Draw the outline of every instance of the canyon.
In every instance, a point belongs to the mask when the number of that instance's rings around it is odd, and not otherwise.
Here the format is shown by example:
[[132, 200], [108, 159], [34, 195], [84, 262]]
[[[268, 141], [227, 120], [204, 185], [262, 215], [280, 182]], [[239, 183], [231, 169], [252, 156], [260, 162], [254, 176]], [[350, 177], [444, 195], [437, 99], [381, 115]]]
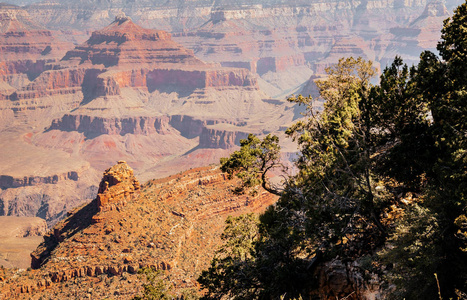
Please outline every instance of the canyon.
[[[0, 179], [1, 215], [39, 216], [52, 225], [65, 215], [66, 211], [93, 197], [100, 172], [117, 160], [125, 159], [134, 166], [139, 177], [146, 179], [166, 176], [187, 168], [215, 163], [251, 131], [260, 134], [279, 130], [279, 124], [292, 122], [294, 115], [289, 104], [270, 102], [270, 98], [260, 90], [256, 76], [246, 69], [227, 67], [201, 61], [189, 50], [173, 40], [168, 32], [143, 28], [123, 14], [118, 15], [111, 24], [92, 33], [88, 40], [64, 52], [54, 44], [51, 31], [35, 29], [29, 23], [29, 13], [17, 7], [5, 6], [4, 36], [10, 46], [4, 53], [6, 67], [3, 77], [3, 96], [0, 102], [2, 128], [0, 132], [3, 155]], [[15, 45], [27, 45], [25, 38], [31, 44], [19, 51]], [[58, 45], [70, 45], [62, 40]], [[45, 52], [37, 49], [52, 49]]]
[[[207, 266], [221, 240], [220, 235], [227, 215], [262, 211], [276, 199], [262, 190], [256, 197], [232, 193], [238, 181], [228, 179], [214, 164], [237, 148], [240, 140], [252, 133], [261, 136], [271, 133], [280, 135], [283, 161], [292, 161], [297, 150], [291, 140], [285, 138], [284, 130], [300, 117], [301, 108], [285, 101], [290, 94], [318, 95], [314, 81], [323, 78], [326, 68], [347, 56], [370, 58], [380, 71], [399, 54], [408, 64], [417, 63], [420, 51], [435, 50], [443, 21], [462, 0], [417, 0], [249, 1], [149, 1], [22, 0], [0, 5], [0, 223], [12, 225], [0, 238], [2, 267], [0, 271], [0, 299], [112, 297], [123, 300], [140, 292], [142, 283], [136, 271], [147, 266], [162, 270], [177, 291], [197, 288], [196, 278]], [[338, 278], [348, 266], [337, 260], [324, 273], [326, 278]], [[334, 290], [339, 283], [328, 280], [326, 290]], [[370, 286], [370, 292], [379, 294], [378, 286]], [[354, 278], [347, 282], [352, 285], [361, 279]]]
[[[0, 146], [2, 153], [0, 164], [0, 215], [39, 216], [52, 225], [64, 216], [65, 212], [93, 196], [97, 189], [96, 183], [102, 170], [120, 159], [128, 160], [141, 180], [163, 177], [185, 169], [215, 163], [230, 152], [250, 133], [261, 135], [269, 133], [279, 134], [297, 118], [301, 117], [300, 110], [284, 100], [292, 93], [318, 95], [314, 80], [322, 77], [326, 69], [341, 57], [353, 55], [373, 60], [380, 70], [399, 54], [410, 64], [416, 62], [421, 51], [435, 47], [443, 21], [460, 1], [321, 1], [252, 1], [195, 1], [168, 4], [161, 1], [107, 2], [59, 1], [25, 1], [23, 7], [7, 4], [0, 5], [0, 65]], [[296, 150], [287, 139], [283, 142], [284, 156], [290, 156]]]

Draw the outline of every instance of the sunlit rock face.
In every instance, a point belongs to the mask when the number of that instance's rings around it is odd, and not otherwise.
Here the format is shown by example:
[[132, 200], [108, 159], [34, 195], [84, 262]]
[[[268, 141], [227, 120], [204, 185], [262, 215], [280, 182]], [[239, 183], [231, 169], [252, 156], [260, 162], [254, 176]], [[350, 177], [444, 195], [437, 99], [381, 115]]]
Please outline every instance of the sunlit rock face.
[[[231, 179], [217, 167], [207, 167], [197, 168], [165, 178], [149, 181], [141, 186], [127, 162], [121, 161], [104, 172], [96, 198], [88, 203], [69, 211], [66, 218], [58, 223], [44, 236], [44, 240], [31, 255], [33, 271], [27, 276], [14, 276], [0, 273], [9, 280], [0, 284], [0, 292], [10, 299], [22, 298], [55, 297], [65, 298], [71, 293], [76, 297], [86, 297], [92, 287], [93, 297], [106, 298], [117, 294], [123, 299], [141, 292], [141, 287], [137, 272], [140, 268], [151, 267], [170, 275], [176, 291], [197, 287], [196, 279], [200, 272], [208, 267], [216, 249], [222, 243], [221, 234], [227, 216], [262, 212], [278, 198], [260, 188], [256, 195], [234, 193], [233, 189], [239, 184], [239, 179]], [[99, 282], [99, 278], [126, 278], [107, 284], [105, 279]]]

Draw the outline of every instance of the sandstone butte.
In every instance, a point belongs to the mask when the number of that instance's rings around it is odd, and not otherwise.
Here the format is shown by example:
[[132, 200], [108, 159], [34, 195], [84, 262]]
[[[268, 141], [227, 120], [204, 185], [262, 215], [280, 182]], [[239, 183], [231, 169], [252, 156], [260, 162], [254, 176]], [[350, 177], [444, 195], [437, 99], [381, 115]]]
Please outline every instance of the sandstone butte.
[[192, 169], [163, 179], [151, 180], [142, 186], [134, 176], [133, 171], [123, 160], [105, 171], [95, 199], [69, 212], [67, 217], [58, 223], [44, 236], [44, 240], [31, 255], [33, 270], [0, 269], [0, 299], [37, 299], [41, 297], [55, 299], [101, 299], [105, 298], [128, 299], [142, 290], [142, 280], [136, 273], [139, 268], [150, 266], [162, 270], [177, 292], [187, 288], [198, 288], [196, 279], [202, 270], [207, 268], [215, 250], [221, 243], [220, 237], [226, 216], [250, 212], [260, 212], [275, 201], [276, 197], [264, 191], [253, 197], [247, 194], [239, 195], [232, 192], [238, 181], [229, 179], [215, 166]]
[[[222, 67], [218, 64], [206, 63], [196, 58], [192, 51], [173, 41], [170, 34], [164, 31], [143, 28], [124, 15], [118, 15], [111, 24], [92, 33], [88, 40], [69, 50], [57, 59], [55, 55], [45, 61], [46, 52], [33, 51], [27, 55], [35, 58], [25, 67], [14, 69], [0, 80], [0, 84], [5, 88], [0, 100], [0, 211], [0, 215], [19, 215], [38, 216], [47, 220], [49, 226], [63, 218], [67, 211], [93, 197], [100, 174], [107, 166], [120, 159], [128, 160], [140, 178], [146, 180], [156, 175], [162, 177], [187, 169], [218, 162], [220, 157], [225, 156], [250, 132], [261, 134], [277, 131], [294, 118], [294, 110], [285, 101], [271, 100], [260, 90], [256, 76], [246, 69]], [[1, 7], [8, 25], [0, 36], [12, 40], [17, 35], [15, 43], [27, 45], [26, 49], [44, 49], [49, 46], [40, 38], [22, 39], [22, 36], [54, 36], [51, 32], [41, 29], [36, 33], [27, 19], [29, 13], [17, 7]], [[23, 28], [20, 35], [11, 28]], [[15, 48], [9, 48], [9, 55], [13, 55]], [[23, 62], [20, 52], [16, 59]]]

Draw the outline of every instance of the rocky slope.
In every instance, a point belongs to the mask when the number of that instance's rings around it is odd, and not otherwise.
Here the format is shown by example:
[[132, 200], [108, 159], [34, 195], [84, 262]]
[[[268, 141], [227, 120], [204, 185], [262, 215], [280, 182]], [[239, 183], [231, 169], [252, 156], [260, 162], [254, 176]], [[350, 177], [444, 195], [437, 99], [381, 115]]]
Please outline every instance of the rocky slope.
[[133, 175], [133, 171], [123, 160], [104, 173], [97, 196], [94, 200], [68, 213], [68, 217], [59, 223], [44, 237], [44, 241], [32, 254], [34, 270], [15, 273], [7, 269], [0, 283], [0, 299], [35, 299], [40, 297], [65, 299], [78, 298], [98, 298], [129, 299], [141, 290], [142, 281], [135, 273], [141, 267], [152, 266], [163, 271], [177, 291], [196, 286], [196, 279], [201, 270], [206, 268], [220, 240], [220, 235], [227, 215], [261, 211], [276, 198], [262, 190], [256, 197], [231, 193], [238, 181], [229, 179], [215, 167], [198, 168], [159, 180], [152, 180], [141, 186]]

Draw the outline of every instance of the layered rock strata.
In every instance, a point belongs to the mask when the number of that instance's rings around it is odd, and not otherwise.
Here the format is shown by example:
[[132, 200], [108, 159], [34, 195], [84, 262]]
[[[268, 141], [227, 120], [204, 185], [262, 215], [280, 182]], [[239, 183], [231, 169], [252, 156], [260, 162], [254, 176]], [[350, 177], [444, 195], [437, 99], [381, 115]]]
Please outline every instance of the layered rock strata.
[[140, 189], [140, 185], [138, 181], [134, 176], [133, 170], [127, 165], [125, 161], [119, 161], [118, 164], [106, 170], [100, 183], [96, 202], [98, 211], [110, 210], [114, 207], [136, 199], [139, 195]]
[[[220, 236], [226, 215], [263, 211], [267, 205], [272, 204], [276, 198], [265, 191], [259, 191], [258, 196], [236, 195], [232, 191], [239, 181], [229, 179], [215, 167], [208, 167], [195, 169], [166, 178], [149, 181], [138, 190], [138, 184], [127, 164], [122, 161], [104, 173], [97, 198], [88, 204], [71, 211], [66, 219], [59, 223], [44, 237], [44, 241], [32, 255], [34, 267], [39, 269], [30, 271], [28, 275], [10, 279], [7, 285], [0, 283], [1, 296], [18, 298], [39, 297], [66, 297], [72, 289], [75, 297], [86, 297], [87, 292], [98, 298], [111, 296], [118, 299], [131, 298], [138, 292], [142, 285], [141, 278], [135, 274], [139, 268], [151, 266], [164, 272], [169, 275], [177, 291], [189, 287], [195, 287], [195, 281], [200, 271], [207, 267], [214, 251], [221, 241]], [[124, 286], [118, 286], [110, 282], [110, 278], [127, 278], [119, 281]], [[103, 194], [109, 202], [101, 203]]]

